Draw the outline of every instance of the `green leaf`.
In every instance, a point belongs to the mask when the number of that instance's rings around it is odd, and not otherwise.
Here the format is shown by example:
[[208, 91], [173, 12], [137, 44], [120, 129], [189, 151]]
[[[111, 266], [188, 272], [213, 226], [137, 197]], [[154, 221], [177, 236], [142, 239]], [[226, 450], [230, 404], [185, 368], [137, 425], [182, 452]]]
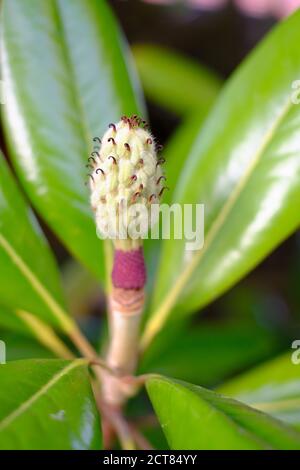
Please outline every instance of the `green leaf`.
[[176, 312], [181, 315], [204, 306], [228, 289], [259, 263], [269, 253], [300, 225], [300, 212], [296, 209], [300, 203], [300, 145], [298, 133], [300, 117], [299, 107], [291, 103], [292, 82], [300, 75], [300, 52], [297, 46], [300, 39], [300, 11], [278, 25], [239, 68], [227, 85], [199, 135], [184, 167], [173, 200], [180, 204], [203, 203], [205, 208], [205, 240], [203, 249], [185, 251], [185, 240], [166, 240], [163, 244], [163, 253], [155, 291], [154, 314], [143, 341], [145, 346], [162, 326], [177, 301]]
[[219, 389], [220, 392], [233, 397], [254, 407], [270, 414], [300, 429], [300, 365], [295, 365], [292, 361], [292, 351], [286, 354], [257, 367], [252, 370], [241, 375], [222, 385]]
[[[7, 308], [3, 306], [0, 306], [0, 327], [8, 330], [23, 334], [23, 335], [28, 336], [32, 336], [32, 335], [29, 328], [19, 316], [17, 315], [15, 311]], [[0, 339], [2, 339], [1, 336]]]
[[133, 47], [133, 53], [145, 92], [148, 98], [163, 107], [168, 109], [179, 115], [187, 114], [196, 110], [204, 118], [215, 99], [221, 87], [221, 82], [214, 73], [198, 63], [186, 57], [166, 48], [150, 45], [139, 44]]
[[28, 360], [12, 362], [0, 367], [0, 379], [1, 383], [0, 396], [1, 400], [0, 419], [0, 448], [7, 450], [40, 450], [101, 449], [101, 428], [88, 376], [87, 367], [84, 360], [71, 361], [51, 360]]
[[[56, 265], [43, 235], [34, 216], [21, 195], [2, 155], [0, 153], [0, 259], [1, 271], [0, 294], [0, 305], [7, 308], [0, 315], [9, 314], [8, 310], [23, 310], [38, 316], [44, 321], [67, 331], [72, 324], [71, 320], [64, 311], [64, 303]], [[17, 320], [11, 319], [6, 321], [20, 324]]]
[[300, 449], [300, 434], [288, 426], [273, 418], [238, 402], [201, 387], [158, 376], [154, 376], [147, 381], [147, 390], [171, 449], [223, 450], [252, 449]]
[[140, 373], [155, 372], [204, 386], [214, 386], [234, 374], [270, 357], [273, 352], [278, 350], [277, 340], [272, 334], [253, 324], [234, 324], [229, 322], [212, 325], [208, 322], [202, 322], [196, 325], [180, 325], [176, 328], [168, 326], [168, 336], [165, 332], [157, 336], [142, 358], [140, 366]]
[[78, 258], [99, 278], [104, 278], [102, 244], [96, 235], [96, 230], [89, 204], [88, 190], [84, 184], [87, 171], [85, 164], [93, 147], [93, 137], [101, 135], [109, 123], [120, 119], [121, 115], [137, 112], [139, 91], [131, 65], [127, 47], [111, 12], [105, 1], [89, 0], [54, 0], [43, 2], [36, 0], [5, 0], [3, 4], [2, 23], [2, 72], [6, 87], [6, 104], [3, 108], [6, 133], [10, 151], [19, 176], [36, 209], [70, 250]]
[[27, 332], [24, 333], [20, 331], [20, 333], [15, 331], [6, 330], [1, 327], [0, 332], [0, 340], [5, 342], [6, 348], [6, 362], [23, 359], [42, 358], [53, 358], [55, 357], [53, 353], [43, 346], [34, 338], [29, 336]]

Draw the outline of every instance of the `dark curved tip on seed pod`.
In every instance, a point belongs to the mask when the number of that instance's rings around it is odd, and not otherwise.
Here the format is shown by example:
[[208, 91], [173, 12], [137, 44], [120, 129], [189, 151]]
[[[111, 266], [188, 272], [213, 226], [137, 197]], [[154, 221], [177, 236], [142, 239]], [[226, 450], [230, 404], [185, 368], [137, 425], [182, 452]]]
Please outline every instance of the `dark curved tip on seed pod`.
[[95, 165], [96, 161], [94, 157], [90, 157], [89, 156], [88, 161], [92, 160], [94, 163]]
[[93, 140], [94, 142], [98, 141], [101, 145], [101, 139], [98, 137], [94, 137]]
[[112, 159], [113, 160], [113, 164], [117, 165], [115, 164], [117, 164], [116, 158], [113, 156], [109, 156], [108, 159]]
[[159, 197], [161, 197], [164, 191], [164, 190], [168, 190], [171, 188], [167, 187], [163, 187], [160, 191], [159, 193]]
[[159, 144], [156, 146], [157, 153], [158, 152], [159, 152], [163, 150], [163, 145]]
[[156, 194], [151, 194], [149, 198], [149, 202], [151, 203], [153, 199], [155, 199], [157, 197]]
[[90, 154], [93, 156], [95, 155], [100, 158], [100, 154], [96, 151], [94, 151]]
[[97, 175], [99, 172], [99, 171], [103, 174], [101, 175], [105, 175], [105, 171], [104, 173], [103, 169], [99, 168], [97, 168], [96, 173]]
[[90, 174], [86, 175], [89, 176], [92, 180], [94, 183], [94, 178], [92, 174]]
[[131, 178], [132, 181], [136, 181], [137, 179], [137, 175], [132, 175]]
[[142, 184], [140, 184], [139, 188], [141, 192], [144, 188], [144, 185]]
[[141, 157], [141, 159], [139, 159], [138, 163], [141, 165], [145, 164], [144, 163], [144, 161]]
[[124, 143], [125, 148], [130, 152], [131, 150], [130, 145], [128, 143]]
[[147, 144], [151, 145], [153, 142], [151, 138], [148, 138], [146, 141]]
[[108, 142], [112, 142], [114, 146], [115, 144], [116, 146], [116, 143], [113, 137], [109, 137], [111, 138], [108, 138]]
[[137, 125], [138, 125], [138, 116], [135, 114], [128, 118], [128, 120], [132, 126], [133, 127]]
[[157, 161], [156, 166], [157, 167], [159, 165], [161, 165], [165, 163], [165, 159], [163, 158], [161, 158]]
[[93, 166], [90, 164], [85, 165], [86, 169], [87, 168], [93, 169]]
[[166, 180], [166, 177], [162, 175], [162, 176], [159, 177], [156, 182], [157, 186], [161, 181], [162, 180]]
[[132, 201], [135, 202], [137, 198], [141, 196], [141, 194], [139, 191], [135, 193], [132, 197]]
[[113, 129], [114, 132], [116, 132], [116, 125], [114, 123], [110, 123], [108, 127]]

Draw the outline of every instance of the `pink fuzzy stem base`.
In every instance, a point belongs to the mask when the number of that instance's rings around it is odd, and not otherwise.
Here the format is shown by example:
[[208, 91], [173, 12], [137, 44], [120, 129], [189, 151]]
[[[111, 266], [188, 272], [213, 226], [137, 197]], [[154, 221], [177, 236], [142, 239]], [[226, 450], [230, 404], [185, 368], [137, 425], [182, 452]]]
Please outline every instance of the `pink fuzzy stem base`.
[[114, 260], [112, 275], [112, 280], [114, 287], [125, 289], [139, 289], [143, 288], [146, 282], [146, 271], [143, 252], [142, 248], [137, 249], [129, 251], [124, 251], [119, 249], [115, 249]]

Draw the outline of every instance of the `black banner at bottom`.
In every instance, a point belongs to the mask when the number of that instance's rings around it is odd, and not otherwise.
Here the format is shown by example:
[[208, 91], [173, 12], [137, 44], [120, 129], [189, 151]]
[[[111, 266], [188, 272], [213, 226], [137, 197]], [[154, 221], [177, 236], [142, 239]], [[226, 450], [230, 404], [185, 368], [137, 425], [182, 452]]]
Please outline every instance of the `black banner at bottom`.
[[290, 461], [299, 461], [299, 453], [296, 451], [190, 451], [171, 451], [166, 451], [0, 451], [0, 464], [11, 462], [18, 464], [34, 463], [38, 463], [39, 467], [44, 464], [50, 465], [55, 463], [62, 464], [68, 464], [80, 467], [87, 465], [91, 468], [118, 466], [135, 469], [145, 465], [149, 467], [167, 465], [174, 467], [201, 466], [211, 462], [218, 464], [229, 462], [247, 462], [255, 463], [256, 459], [260, 464], [266, 460], [269, 466], [272, 461], [276, 459], [276, 463], [282, 459], [285, 465]]

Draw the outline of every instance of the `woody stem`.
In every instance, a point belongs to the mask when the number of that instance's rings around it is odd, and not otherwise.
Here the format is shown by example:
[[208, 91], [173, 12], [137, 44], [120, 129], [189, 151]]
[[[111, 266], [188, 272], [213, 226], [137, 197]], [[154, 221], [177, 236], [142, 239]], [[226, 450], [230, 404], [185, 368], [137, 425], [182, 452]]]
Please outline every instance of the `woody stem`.
[[121, 377], [127, 377], [133, 374], [137, 365], [140, 322], [144, 304], [144, 289], [125, 289], [113, 287], [110, 300], [110, 341], [106, 359], [107, 365], [112, 369], [117, 371], [118, 378], [104, 371], [102, 383], [104, 401], [113, 406], [120, 407], [131, 392], [131, 388], [129, 384], [124, 383], [123, 388]]

